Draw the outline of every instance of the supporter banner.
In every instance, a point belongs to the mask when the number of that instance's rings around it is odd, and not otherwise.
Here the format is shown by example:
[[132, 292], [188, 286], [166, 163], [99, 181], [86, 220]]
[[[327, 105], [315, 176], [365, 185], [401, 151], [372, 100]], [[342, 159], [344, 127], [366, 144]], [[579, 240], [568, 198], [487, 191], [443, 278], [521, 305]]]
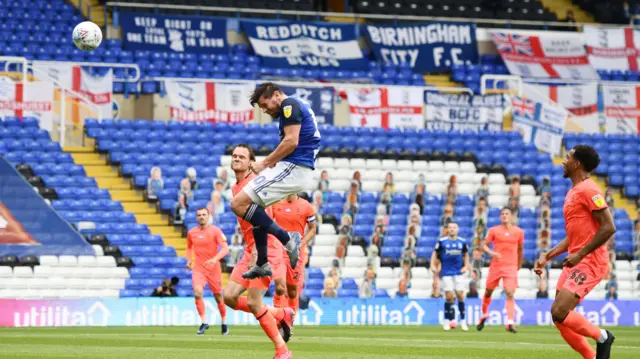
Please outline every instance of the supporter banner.
[[143, 50], [169, 52], [216, 53], [228, 53], [227, 30], [227, 20], [223, 18], [206, 18], [194, 16], [162, 15], [146, 13], [140, 13], [120, 12], [119, 15], [122, 32], [124, 50]]
[[368, 40], [377, 59], [386, 63], [397, 65], [403, 63], [409, 64], [415, 70], [421, 72], [431, 72], [451, 69], [452, 65], [472, 64], [478, 62], [478, 52], [476, 40], [476, 29], [474, 23], [428, 22], [415, 25], [384, 26], [368, 25], [364, 27]]
[[564, 131], [569, 113], [564, 109], [558, 106], [553, 106], [549, 104], [537, 102], [526, 98], [518, 97], [514, 97], [512, 101], [513, 127], [522, 134], [523, 140], [527, 143], [534, 143], [539, 150], [556, 155], [560, 153]]
[[622, 133], [637, 134], [640, 128], [639, 124], [640, 120], [640, 86], [636, 85], [621, 85], [603, 84], [602, 88], [604, 107], [604, 113], [606, 120], [605, 128], [607, 133]]
[[357, 127], [409, 128], [420, 129], [424, 128], [423, 105], [423, 90], [419, 88], [400, 87], [396, 88], [354, 89], [346, 90], [349, 105], [351, 125]]
[[248, 99], [255, 88], [254, 84], [224, 84], [209, 82], [192, 83], [186, 82], [166, 81], [165, 86], [170, 105], [171, 118], [175, 120], [200, 122], [204, 121], [217, 122], [244, 123], [252, 120], [254, 111]]
[[334, 68], [360, 70], [367, 67], [367, 62], [358, 43], [358, 37], [356, 33], [356, 25], [350, 24], [320, 23], [285, 21], [240, 21], [242, 28], [247, 35], [256, 54], [261, 57], [263, 64], [274, 67], [281, 67], [300, 66], [322, 68]]
[[[49, 62], [42, 63], [36, 61], [33, 65], [35, 75], [40, 77], [53, 79], [59, 85], [64, 89], [71, 90], [82, 95], [98, 107], [98, 111], [102, 118], [113, 118], [113, 101], [112, 97], [113, 79], [113, 72], [111, 68], [103, 75], [94, 75], [80, 66], [67, 63], [58, 64]], [[73, 123], [80, 123], [79, 107], [76, 103], [72, 109], [72, 119]], [[97, 112], [94, 116], [98, 116]]]
[[631, 27], [620, 27], [610, 28], [584, 25], [583, 31], [586, 42], [586, 47], [590, 62], [596, 69], [613, 70], [624, 70], [639, 71], [638, 60], [640, 53], [638, 44], [640, 43], [640, 32]]
[[319, 124], [323, 124], [332, 125], [334, 121], [333, 119], [334, 115], [334, 97], [335, 89], [332, 87], [319, 88], [297, 87], [285, 87], [281, 87], [285, 94], [299, 98], [309, 103], [315, 115], [316, 119]]
[[463, 130], [475, 130], [473, 131], [485, 130], [500, 131], [502, 128], [504, 105], [502, 95], [496, 95], [474, 96], [467, 94], [446, 94], [434, 92], [426, 92], [426, 108], [427, 128], [434, 130], [454, 130], [458, 131]]
[[511, 32], [493, 31], [491, 37], [511, 74], [524, 77], [541, 78], [588, 79], [599, 79], [597, 72], [590, 63], [580, 34], [567, 33], [561, 37], [546, 34], [536, 35], [527, 35]]
[[[193, 298], [124, 298], [120, 299], [52, 300], [14, 300], [0, 299], [0, 326], [14, 327], [93, 326], [198, 326], [200, 320], [193, 304]], [[311, 301], [308, 309], [296, 313], [295, 325], [440, 325], [443, 320], [443, 299], [412, 300], [408, 299], [341, 299], [319, 298]], [[640, 326], [640, 306], [638, 301], [583, 300], [575, 310], [593, 324], [600, 326]], [[549, 326], [553, 325], [550, 311], [552, 300], [545, 299], [535, 300], [520, 299], [516, 302], [515, 325], [528, 325]], [[486, 325], [505, 326], [507, 319], [503, 299], [495, 299]], [[227, 308], [227, 325], [258, 325], [253, 315]], [[481, 318], [481, 301], [477, 299], [466, 299], [467, 324], [473, 325]], [[210, 297], [204, 300], [210, 314], [209, 325], [216, 325], [221, 322], [215, 301]], [[266, 304], [271, 304], [270, 298], [265, 298]]]
[[523, 84], [523, 93], [528, 98], [538, 102], [547, 102], [551, 101], [557, 103], [572, 113], [577, 116], [584, 116], [593, 114], [598, 112], [597, 104], [598, 90], [597, 82], [577, 85], [555, 85], [533, 84], [527, 83]]
[[33, 117], [38, 119], [41, 128], [51, 132], [53, 128], [52, 113], [54, 89], [52, 82], [42, 81], [18, 83], [6, 78], [0, 81], [0, 116], [16, 116], [20, 118], [27, 117]]

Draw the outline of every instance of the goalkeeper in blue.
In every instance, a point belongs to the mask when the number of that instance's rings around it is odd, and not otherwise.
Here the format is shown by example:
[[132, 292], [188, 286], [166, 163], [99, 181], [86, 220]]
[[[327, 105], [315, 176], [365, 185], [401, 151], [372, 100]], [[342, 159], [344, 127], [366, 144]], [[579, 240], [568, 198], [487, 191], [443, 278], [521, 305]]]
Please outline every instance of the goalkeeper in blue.
[[469, 258], [469, 249], [466, 241], [458, 236], [459, 227], [456, 223], [452, 222], [447, 225], [448, 236], [440, 238], [436, 245], [431, 257], [430, 268], [434, 275], [441, 275], [442, 287], [445, 292], [444, 317], [443, 328], [446, 331], [456, 327], [455, 317], [456, 315], [454, 307], [456, 296], [458, 300], [458, 309], [460, 316], [460, 326], [463, 331], [468, 331], [468, 327], [465, 320], [466, 316], [466, 312], [464, 300], [469, 281], [468, 275], [472, 270]]

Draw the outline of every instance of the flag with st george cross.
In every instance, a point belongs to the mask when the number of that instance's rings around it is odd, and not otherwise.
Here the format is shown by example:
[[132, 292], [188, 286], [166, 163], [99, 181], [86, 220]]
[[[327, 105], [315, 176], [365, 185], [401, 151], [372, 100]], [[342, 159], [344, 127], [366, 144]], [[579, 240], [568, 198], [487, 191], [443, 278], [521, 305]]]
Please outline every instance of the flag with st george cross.
[[563, 135], [569, 113], [570, 112], [558, 105], [538, 102], [524, 97], [513, 97], [512, 104], [513, 128], [522, 135], [524, 142], [534, 144], [538, 150], [556, 155], [560, 154]]

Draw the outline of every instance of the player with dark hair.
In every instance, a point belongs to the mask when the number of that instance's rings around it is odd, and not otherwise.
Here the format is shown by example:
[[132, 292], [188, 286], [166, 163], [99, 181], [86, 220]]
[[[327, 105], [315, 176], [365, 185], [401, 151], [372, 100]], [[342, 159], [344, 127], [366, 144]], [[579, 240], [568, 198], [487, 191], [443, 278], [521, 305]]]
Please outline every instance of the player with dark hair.
[[[482, 299], [482, 316], [477, 326], [478, 331], [482, 330], [488, 317], [488, 311], [494, 289], [499, 285], [501, 279], [506, 299], [505, 307], [507, 314], [507, 330], [513, 333], [517, 332], [515, 325], [515, 301], [514, 297], [518, 284], [518, 270], [521, 268], [524, 254], [524, 233], [522, 229], [512, 223], [512, 210], [508, 207], [503, 207], [500, 213], [501, 225], [490, 228], [482, 247], [484, 252], [490, 255], [492, 259], [487, 278], [485, 293]], [[493, 242], [494, 251], [488, 247]]]
[[458, 237], [459, 228], [457, 223], [451, 221], [447, 226], [448, 235], [439, 239], [432, 254], [431, 261], [431, 269], [435, 274], [439, 265], [442, 278], [442, 288], [445, 292], [444, 315], [443, 329], [447, 331], [455, 326], [455, 312], [454, 305], [457, 296], [462, 330], [468, 332], [468, 326], [466, 322], [465, 292], [468, 287], [469, 279], [465, 274], [471, 272], [472, 268], [469, 259], [468, 246], [466, 240]]
[[[255, 249], [254, 232], [251, 224], [239, 217], [239, 222], [245, 244], [244, 254], [233, 270], [229, 281], [224, 291], [224, 302], [230, 307], [236, 310], [252, 313], [255, 317], [264, 331], [274, 344], [276, 353], [273, 359], [289, 359], [293, 356], [286, 344], [290, 336], [295, 313], [289, 308], [275, 308], [263, 304], [263, 292], [269, 288], [272, 278], [266, 277], [251, 279], [244, 278], [242, 274], [257, 260], [257, 253]], [[251, 172], [250, 166], [255, 160], [255, 154], [249, 146], [242, 144], [237, 146], [233, 149], [231, 167], [236, 176], [236, 183], [232, 189], [233, 196], [237, 196], [247, 184], [257, 176]], [[273, 269], [273, 280], [280, 283], [282, 292], [284, 294], [286, 271], [283, 246], [274, 236], [265, 234], [270, 248], [268, 257], [268, 261]], [[282, 328], [284, 336], [280, 334], [278, 326]], [[270, 207], [266, 215], [272, 216]], [[247, 297], [240, 296], [247, 290]]]
[[274, 235], [284, 245], [289, 257], [292, 269], [297, 266], [299, 251], [298, 242], [301, 236], [295, 232], [288, 233], [277, 225], [267, 214], [265, 209], [289, 195], [302, 191], [311, 180], [320, 143], [320, 136], [315, 115], [309, 104], [295, 97], [288, 97], [275, 83], [267, 82], [258, 86], [251, 96], [250, 101], [252, 105], [258, 104], [261, 110], [278, 122], [281, 141], [275, 150], [262, 161], [251, 163], [251, 170], [258, 176], [249, 182], [232, 200], [231, 209], [237, 216], [251, 223], [258, 253], [256, 265], [242, 275], [249, 279], [273, 275], [268, 262], [267, 234]]
[[[598, 153], [589, 145], [577, 145], [567, 153], [563, 163], [564, 177], [571, 179], [573, 186], [566, 196], [563, 208], [567, 237], [548, 252], [542, 254], [535, 264], [534, 270], [539, 275], [550, 260], [568, 251], [568, 255], [563, 262], [563, 270], [556, 287], [556, 296], [551, 308], [552, 319], [566, 342], [585, 359], [610, 359], [611, 348], [615, 338], [613, 334], [607, 330], [599, 328], [574, 310], [584, 297], [608, 275], [609, 269], [608, 253], [605, 244], [616, 231], [613, 219], [603, 195], [599, 188], [590, 178], [591, 172], [596, 169], [600, 161]], [[585, 337], [594, 339], [597, 343], [597, 351], [594, 352]]]
[[[229, 252], [227, 240], [223, 232], [216, 226], [209, 224], [210, 218], [210, 214], [208, 208], [200, 208], [196, 210], [196, 218], [199, 225], [188, 231], [186, 256], [188, 261], [187, 268], [192, 270], [192, 284], [195, 300], [195, 304], [199, 315], [201, 319], [201, 324], [197, 334], [202, 336], [209, 327], [206, 315], [206, 310], [203, 298], [204, 287], [208, 284], [210, 289], [213, 294], [218, 306], [221, 317], [222, 329], [222, 334], [226, 336], [229, 332], [226, 323], [226, 307], [222, 295], [222, 274], [220, 262]], [[195, 260], [192, 258], [195, 253]]]

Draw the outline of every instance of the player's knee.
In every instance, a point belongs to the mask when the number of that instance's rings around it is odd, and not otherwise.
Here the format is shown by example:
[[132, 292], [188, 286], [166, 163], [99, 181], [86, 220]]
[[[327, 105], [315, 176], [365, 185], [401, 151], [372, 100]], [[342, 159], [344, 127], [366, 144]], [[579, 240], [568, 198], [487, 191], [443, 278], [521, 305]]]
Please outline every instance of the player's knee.
[[297, 295], [297, 287], [295, 286], [287, 286], [287, 294], [289, 298], [295, 298]]
[[202, 299], [203, 295], [203, 289], [201, 288], [193, 288], [194, 296], [196, 299]]
[[446, 292], [445, 297], [446, 301], [449, 302], [454, 302], [455, 300], [454, 294], [451, 292]]
[[567, 310], [561, 306], [554, 303], [551, 308], [551, 313], [553, 321], [559, 323], [563, 322], [566, 317], [568, 314], [568, 310]]
[[225, 304], [231, 308], [235, 308], [237, 304], [237, 297], [233, 295], [230, 293], [224, 293], [223, 298]]
[[493, 290], [494, 289], [486, 289], [484, 295], [485, 298], [490, 298], [492, 296]]
[[284, 284], [276, 284], [275, 290], [275, 294], [279, 296], [282, 296], [286, 294], [287, 292], [286, 285]]
[[251, 312], [256, 316], [261, 309], [263, 305], [261, 302], [257, 302], [249, 301], [248, 303], [248, 307]]
[[514, 292], [512, 291], [505, 291], [505, 295], [508, 300], [513, 300], [514, 298]]

